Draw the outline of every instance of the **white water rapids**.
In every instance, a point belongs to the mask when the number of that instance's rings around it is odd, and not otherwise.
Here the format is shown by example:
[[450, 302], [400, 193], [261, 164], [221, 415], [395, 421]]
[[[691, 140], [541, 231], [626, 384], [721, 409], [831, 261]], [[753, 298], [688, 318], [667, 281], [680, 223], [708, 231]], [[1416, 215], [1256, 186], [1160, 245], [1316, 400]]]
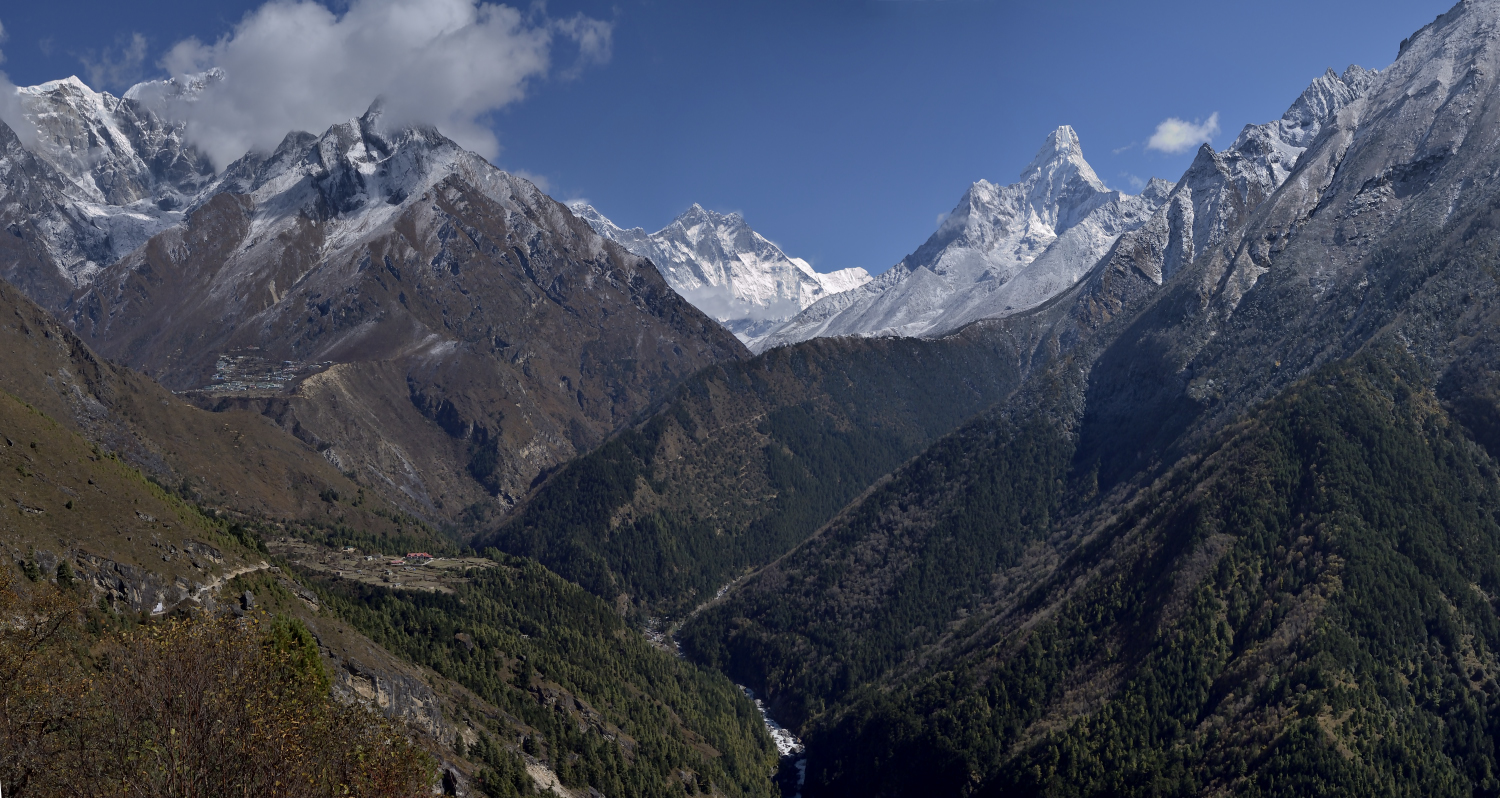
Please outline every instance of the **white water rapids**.
[[806, 771], [806, 759], [802, 755], [805, 751], [805, 747], [797, 737], [783, 727], [768, 714], [768, 709], [764, 701], [756, 697], [754, 691], [749, 688], [741, 686], [747, 697], [751, 699], [762, 716], [764, 723], [782, 758], [797, 757], [793, 765], [797, 772], [796, 792], [788, 798], [801, 798], [801, 789], [805, 783]]

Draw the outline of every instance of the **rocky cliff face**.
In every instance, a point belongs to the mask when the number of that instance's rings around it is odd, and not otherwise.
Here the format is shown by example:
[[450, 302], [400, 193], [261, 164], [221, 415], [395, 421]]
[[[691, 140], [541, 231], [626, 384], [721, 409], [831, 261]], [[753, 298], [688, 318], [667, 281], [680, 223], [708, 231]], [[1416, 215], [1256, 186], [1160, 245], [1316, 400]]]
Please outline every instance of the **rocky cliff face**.
[[[1128, 417], [1137, 428], [1158, 427], [1158, 436], [1141, 452], [1153, 452], [1184, 435], [1191, 441], [1318, 367], [1394, 334], [1428, 361], [1437, 374], [1459, 375], [1488, 369], [1484, 306], [1474, 304], [1485, 283], [1480, 262], [1493, 187], [1482, 177], [1498, 166], [1484, 141], [1495, 124], [1489, 90], [1495, 52], [1493, 27], [1500, 7], [1488, 2], [1464, 2], [1410, 38], [1394, 65], [1377, 75], [1352, 68], [1340, 81], [1351, 91], [1318, 93], [1318, 83], [1292, 108], [1321, 107], [1330, 112], [1280, 185], [1239, 178], [1244, 174], [1275, 175], [1263, 166], [1248, 170], [1266, 150], [1252, 147], [1217, 155], [1201, 153], [1188, 177], [1196, 180], [1192, 237], [1211, 246], [1194, 245], [1194, 258], [1175, 268], [1129, 330], [1108, 348], [1091, 374], [1083, 446], [1093, 452], [1109, 434], [1104, 430]], [[1100, 454], [1102, 474], [1118, 477], [1136, 464]], [[1239, 142], [1254, 144], [1249, 130]]]

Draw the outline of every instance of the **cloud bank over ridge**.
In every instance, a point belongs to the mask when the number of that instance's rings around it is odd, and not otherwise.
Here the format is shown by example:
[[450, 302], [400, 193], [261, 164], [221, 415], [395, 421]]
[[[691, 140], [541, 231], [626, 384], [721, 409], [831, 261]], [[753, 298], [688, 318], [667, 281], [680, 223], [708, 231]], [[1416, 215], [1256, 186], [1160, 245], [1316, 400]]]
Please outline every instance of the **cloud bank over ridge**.
[[[524, 96], [531, 82], [548, 74], [556, 42], [571, 42], [577, 60], [561, 76], [572, 77], [588, 65], [609, 60], [612, 24], [580, 15], [561, 20], [549, 19], [539, 7], [527, 13], [508, 6], [465, 0], [354, 0], [341, 15], [313, 0], [272, 0], [244, 17], [229, 34], [209, 45], [192, 38], [172, 46], [161, 62], [176, 84], [157, 83], [136, 87], [133, 95], [188, 123], [188, 135], [220, 169], [247, 151], [271, 151], [290, 130], [320, 132], [332, 124], [361, 115], [377, 97], [384, 100], [384, 120], [393, 125], [430, 123], [465, 147], [493, 160], [501, 148], [485, 117]], [[201, 91], [185, 95], [172, 89], [192, 83], [192, 77], [211, 69], [223, 70], [223, 80], [205, 82]]]
[[146, 37], [137, 32], [130, 35], [127, 45], [124, 35], [120, 36], [120, 53], [118, 57], [112, 55], [108, 47], [97, 53], [91, 51], [79, 57], [88, 79], [88, 83], [92, 88], [115, 90], [129, 86], [142, 79], [145, 71], [148, 43]]
[[[34, 137], [34, 130], [31, 125], [26, 123], [22, 113], [22, 107], [17, 92], [17, 88], [10, 80], [4, 71], [0, 71], [0, 122], [3, 122], [14, 131], [23, 144], [30, 145]], [[0, 44], [4, 43], [7, 37], [3, 24], [0, 22]], [[0, 51], [0, 64], [4, 64], [4, 54]]]
[[1206, 120], [1199, 122], [1190, 122], [1173, 117], [1161, 122], [1147, 143], [1147, 149], [1173, 154], [1182, 153], [1204, 143], [1209, 143], [1220, 132], [1219, 115], [1216, 111]]

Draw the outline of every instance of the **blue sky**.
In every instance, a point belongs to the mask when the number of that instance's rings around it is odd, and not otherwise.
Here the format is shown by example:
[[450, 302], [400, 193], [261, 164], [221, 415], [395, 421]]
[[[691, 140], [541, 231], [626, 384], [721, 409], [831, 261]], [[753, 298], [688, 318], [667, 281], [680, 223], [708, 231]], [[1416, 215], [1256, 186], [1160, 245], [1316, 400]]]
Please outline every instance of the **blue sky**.
[[[477, 122], [493, 131], [490, 154], [499, 166], [535, 177], [559, 200], [585, 198], [621, 225], [658, 229], [695, 201], [722, 211], [739, 210], [756, 230], [825, 271], [857, 265], [879, 273], [921, 244], [974, 179], [1011, 183], [1052, 128], [1065, 123], [1077, 128], [1087, 157], [1107, 184], [1126, 190], [1150, 175], [1176, 180], [1193, 156], [1148, 150], [1145, 144], [1166, 118], [1204, 123], [1216, 113], [1220, 130], [1211, 143], [1224, 148], [1245, 124], [1273, 120], [1325, 68], [1388, 66], [1401, 40], [1450, 6], [1449, 0], [1260, 0], [1256, 3], [952, 0], [820, 0], [748, 2], [713, 0], [553, 0], [543, 8], [524, 7], [526, 24], [559, 32], [545, 68], [516, 74], [517, 100], [501, 85], [480, 99]], [[163, 76], [168, 49], [190, 36], [212, 45], [261, 2], [112, 2], [53, 1], [0, 6], [5, 72], [20, 86], [74, 74], [117, 92], [135, 78]], [[562, 20], [608, 22], [609, 47], [591, 46]]]

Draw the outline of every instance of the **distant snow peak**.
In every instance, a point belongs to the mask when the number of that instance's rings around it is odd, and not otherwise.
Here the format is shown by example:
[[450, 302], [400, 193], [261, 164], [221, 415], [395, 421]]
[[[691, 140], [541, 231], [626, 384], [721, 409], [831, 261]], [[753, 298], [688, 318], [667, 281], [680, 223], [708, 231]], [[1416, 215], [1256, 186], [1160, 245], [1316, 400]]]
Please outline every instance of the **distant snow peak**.
[[[379, 231], [423, 193], [450, 176], [456, 176], [505, 205], [512, 191], [512, 180], [477, 155], [462, 148], [430, 126], [386, 127], [378, 102], [358, 118], [335, 124], [320, 135], [297, 131], [288, 133], [273, 153], [249, 153], [228, 166], [198, 198], [200, 203], [222, 192], [251, 196], [256, 209], [252, 228], [255, 236], [271, 236], [296, 227], [305, 219], [319, 225], [324, 251], [335, 251], [371, 233]], [[541, 194], [527, 184], [526, 192]]]
[[223, 82], [226, 78], [225, 70], [215, 67], [202, 72], [159, 80], [155, 80], [138, 83], [126, 90], [122, 97], [144, 103], [159, 113], [163, 111], [164, 104], [174, 102], [193, 102], [200, 98], [205, 91], [213, 86]]
[[1158, 283], [1220, 242], [1294, 172], [1302, 155], [1342, 110], [1372, 90], [1379, 73], [1351, 65], [1342, 75], [1330, 70], [1313, 81], [1278, 121], [1245, 127], [1232, 146], [1219, 153], [1204, 143], [1190, 168], [1175, 185], [1155, 178], [1136, 197], [1107, 189], [1085, 160], [1076, 131], [1065, 125], [1053, 131], [1015, 184], [1000, 187], [983, 180], [974, 183], [926, 243], [894, 267], [867, 284], [821, 301], [766, 335], [751, 348], [760, 350], [821, 336], [939, 335], [979, 319], [1005, 317], [1040, 305], [1076, 284], [1103, 259], [1122, 235], [1147, 236], [1154, 246], [1131, 248], [1156, 252], [1155, 261], [1136, 265]]
[[1096, 191], [1106, 191], [1105, 186], [1084, 158], [1080, 142], [1075, 130], [1070, 125], [1062, 125], [1048, 135], [1046, 141], [1021, 176], [1021, 183], [1037, 186], [1032, 195], [1040, 199], [1049, 199], [1062, 195], [1075, 186], [1085, 186]]
[[[44, 232], [45, 247], [66, 281], [76, 286], [86, 283], [99, 269], [141, 245], [152, 236], [179, 222], [184, 204], [212, 179], [212, 170], [205, 157], [183, 142], [182, 127], [165, 121], [139, 102], [95, 91], [75, 76], [15, 90], [7, 121], [34, 160], [23, 168], [45, 196], [45, 205], [31, 205], [32, 221]], [[28, 202], [43, 202], [41, 195]]]
[[1108, 189], [1085, 159], [1077, 132], [1066, 124], [1052, 131], [1016, 183], [1000, 187], [982, 179], [973, 184], [924, 245], [875, 280], [821, 301], [782, 325], [751, 347], [762, 349], [815, 337], [839, 335], [887, 335], [916, 336], [943, 333], [978, 319], [1008, 315], [1032, 308], [1073, 285], [1094, 266], [1121, 234], [1140, 226], [1165, 199], [1171, 187], [1163, 181], [1153, 181], [1139, 197]]
[[378, 101], [360, 117], [336, 124], [320, 134], [292, 131], [272, 153], [249, 152], [216, 174], [207, 156], [184, 140], [185, 125], [152, 110], [164, 102], [192, 102], [205, 86], [223, 80], [223, 73], [211, 70], [188, 78], [138, 84], [121, 97], [94, 91], [75, 76], [17, 90], [24, 126], [34, 137], [26, 147], [37, 163], [30, 167], [38, 184], [48, 187], [52, 216], [38, 223], [63, 277], [75, 287], [88, 284], [100, 269], [125, 257], [153, 236], [181, 223], [187, 214], [223, 191], [250, 196], [254, 201], [253, 227], [257, 235], [272, 235], [294, 228], [301, 218], [319, 224], [323, 245], [333, 250], [378, 229], [417, 196], [449, 175], [457, 175], [505, 204], [513, 191], [481, 157], [465, 151], [430, 126], [388, 126]]
[[33, 151], [76, 183], [76, 187], [88, 201], [120, 206], [148, 199], [161, 206], [175, 206], [209, 182], [213, 169], [202, 155], [183, 142], [183, 126], [166, 121], [136, 100], [95, 91], [75, 76], [17, 89], [23, 116], [34, 134]]
[[622, 229], [587, 203], [571, 203], [572, 211], [602, 236], [614, 240], [629, 251], [651, 260], [675, 291], [736, 334], [744, 342], [752, 346], [770, 330], [825, 297], [863, 285], [872, 278], [864, 269], [854, 268], [819, 274], [806, 260], [788, 257], [779, 247], [751, 228], [739, 213], [719, 213], [695, 203], [661, 231], [648, 234], [643, 228]]

